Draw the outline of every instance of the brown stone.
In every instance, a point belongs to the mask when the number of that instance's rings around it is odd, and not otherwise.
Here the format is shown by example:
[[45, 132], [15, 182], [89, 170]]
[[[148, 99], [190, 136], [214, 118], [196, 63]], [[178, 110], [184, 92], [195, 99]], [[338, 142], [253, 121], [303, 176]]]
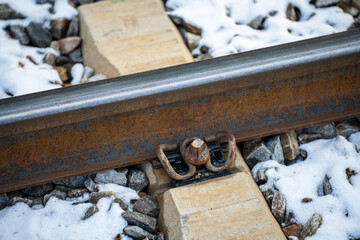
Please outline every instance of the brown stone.
[[55, 66], [54, 68], [59, 74], [60, 78], [62, 81], [63, 82], [67, 82], [69, 80], [68, 77], [66, 68], [59, 66]]
[[148, 196], [148, 194], [144, 192], [139, 192], [138, 195], [141, 199], [142, 198]]
[[73, 50], [79, 46], [80, 42], [80, 37], [75, 36], [73, 37], [67, 37], [60, 40], [59, 41], [59, 45], [61, 54], [66, 55], [73, 51]]
[[28, 55], [25, 57], [31, 62], [36, 65], [37, 65], [36, 61], [30, 56]]
[[199, 41], [201, 38], [201, 37], [192, 33], [187, 32], [186, 34], [187, 44], [187, 45], [190, 50], [191, 51], [195, 49], [198, 45]]
[[18, 13], [14, 10], [7, 4], [0, 4], [0, 18], [1, 20], [18, 19], [23, 19], [24, 17], [23, 15]]
[[133, 0], [131, 1], [104, 1], [83, 5], [79, 7], [80, 28], [80, 34], [82, 41], [83, 58], [84, 64], [93, 68], [109, 77], [117, 77], [117, 76], [161, 68], [185, 63], [194, 61], [182, 39], [181, 36], [164, 11], [162, 0]]
[[282, 223], [284, 219], [285, 215], [286, 205], [286, 200], [282, 193], [277, 192], [274, 196], [272, 200], [271, 210], [274, 216], [279, 223]]
[[67, 31], [67, 30], [69, 23], [67, 19], [68, 18], [59, 18], [51, 21], [51, 33], [54, 39], [58, 40], [64, 37]]
[[310, 198], [306, 197], [308, 198], [304, 198], [300, 201], [303, 203], [308, 203], [312, 201], [314, 199]]
[[288, 132], [280, 134], [281, 143], [283, 150], [284, 158], [287, 160], [294, 160], [299, 153], [299, 147], [296, 132], [293, 130]]
[[300, 224], [294, 224], [289, 226], [281, 229], [283, 230], [283, 231], [286, 237], [289, 238], [291, 236], [299, 237], [300, 234], [302, 230], [302, 225]]
[[320, 213], [314, 213], [306, 223], [305, 225], [304, 225], [299, 237], [299, 240], [304, 240], [306, 237], [310, 237], [314, 235], [319, 227], [321, 226], [322, 222], [322, 217]]
[[290, 20], [295, 21], [299, 21], [301, 17], [301, 14], [298, 8], [293, 6], [291, 3], [289, 3], [286, 10], [286, 17]]

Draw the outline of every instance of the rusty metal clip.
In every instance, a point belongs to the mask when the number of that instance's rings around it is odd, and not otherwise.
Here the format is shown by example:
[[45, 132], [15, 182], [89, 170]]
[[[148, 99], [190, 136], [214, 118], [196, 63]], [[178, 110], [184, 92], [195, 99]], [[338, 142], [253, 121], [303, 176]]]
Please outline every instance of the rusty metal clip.
[[218, 172], [226, 169], [231, 166], [235, 158], [235, 154], [236, 144], [235, 138], [233, 134], [227, 131], [221, 131], [209, 137], [205, 137], [205, 142], [207, 142], [207, 143], [216, 141], [222, 138], [227, 138], [228, 144], [228, 155], [224, 164], [225, 165], [219, 166], [221, 167], [216, 167], [212, 165], [211, 160], [206, 163], [205, 166], [207, 169], [213, 172]]
[[165, 154], [164, 151], [173, 151], [179, 148], [177, 144], [159, 144], [156, 149], [156, 153], [160, 161], [171, 178], [172, 178], [178, 181], [185, 180], [189, 179], [190, 178], [194, 175], [196, 171], [196, 167], [186, 161], [185, 162], [189, 168], [189, 170], [187, 174], [183, 175], [178, 174], [173, 168], [170, 163]]
[[[173, 168], [170, 163], [165, 154], [164, 151], [174, 151], [179, 148], [177, 144], [159, 144], [156, 150], [156, 153], [160, 161], [171, 178], [172, 178], [178, 181], [190, 179], [196, 172], [196, 166], [205, 165], [206, 169], [213, 172], [218, 172], [227, 169], [231, 165], [235, 158], [235, 149], [236, 145], [235, 138], [232, 133], [225, 131], [221, 131], [217, 133], [208, 137], [205, 137], [205, 141], [197, 137], [190, 137], [184, 140], [180, 146], [180, 152], [185, 162], [189, 168], [188, 174], [182, 175], [178, 174]], [[224, 164], [220, 167], [216, 167], [211, 163], [210, 154], [209, 150], [206, 143], [217, 141], [224, 138], [226, 138], [228, 142], [228, 155], [226, 159]]]

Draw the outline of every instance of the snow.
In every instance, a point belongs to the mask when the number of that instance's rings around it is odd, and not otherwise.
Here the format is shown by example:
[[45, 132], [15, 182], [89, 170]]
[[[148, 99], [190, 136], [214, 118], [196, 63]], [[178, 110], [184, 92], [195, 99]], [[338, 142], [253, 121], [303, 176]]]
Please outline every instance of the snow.
[[[44, 208], [40, 205], [36, 205], [31, 208], [27, 205], [23, 203], [18, 203], [13, 206], [4, 209], [0, 211], [0, 239], [30, 239], [90, 239], [113, 240], [118, 234], [123, 232], [123, 228], [127, 226], [127, 221], [120, 216], [123, 211], [119, 204], [113, 203], [111, 198], [101, 198], [97, 204], [99, 211], [86, 220], [81, 220], [92, 203], [84, 203], [76, 205], [72, 205], [73, 202], [88, 200], [88, 194], [83, 198], [61, 200], [55, 197], [51, 197]], [[139, 198], [136, 192], [132, 189], [112, 184], [104, 184], [99, 186], [100, 191], [112, 191], [127, 204], [130, 204], [130, 200]], [[130, 238], [121, 234], [121, 239], [130, 240]]]
[[[193, 50], [193, 54], [200, 54], [200, 47], [204, 45], [210, 48], [211, 55], [215, 57], [262, 48], [285, 43], [311, 38], [343, 31], [347, 30], [354, 20], [352, 16], [343, 12], [339, 7], [317, 8], [311, 4], [309, 0], [279, 0], [275, 1], [263, 0], [245, 0], [241, 1], [237, 0], [168, 0], [167, 7], [173, 10], [167, 14], [182, 18], [187, 22], [202, 29], [202, 37], [197, 48]], [[289, 20], [286, 17], [286, 9], [289, 3], [299, 8], [302, 16], [299, 22]], [[247, 25], [260, 14], [267, 18], [264, 24], [264, 30], [255, 30]], [[273, 11], [277, 11], [277, 15], [271, 16], [268, 14]]]
[[84, 73], [84, 66], [80, 63], [78, 63], [74, 65], [71, 70], [71, 74], [73, 78], [71, 82], [72, 85], [76, 85], [80, 84], [82, 78]]
[[355, 133], [349, 136], [349, 141], [355, 144], [360, 151], [360, 132], [356, 132], [358, 133]]
[[[70, 6], [66, 0], [57, 0], [55, 4], [55, 14], [50, 14], [48, 10], [51, 4], [35, 5], [36, 0], [0, 0], [0, 4], [6, 3], [18, 12], [24, 15], [26, 19], [6, 20], [8, 21], [0, 20], [0, 73], [0, 99], [15, 96], [53, 89], [61, 87], [61, 80], [56, 70], [49, 65], [43, 63], [43, 59], [46, 53], [51, 52], [57, 56], [60, 54], [51, 48], [40, 48], [25, 46], [21, 45], [18, 40], [9, 38], [3, 28], [10, 25], [20, 25], [26, 27], [32, 21], [39, 23], [46, 27], [50, 27], [50, 20], [62, 17], [70, 19], [77, 15], [77, 10]], [[38, 65], [34, 64], [25, 57], [30, 55]], [[21, 67], [22, 63], [25, 66]]]
[[[360, 238], [360, 174], [351, 177], [349, 182], [347, 179], [346, 170], [348, 168], [358, 173], [360, 172], [360, 153], [357, 152], [354, 143], [347, 141], [343, 136], [339, 136], [328, 140], [323, 139], [300, 145], [300, 148], [307, 151], [307, 157], [304, 161], [288, 166], [281, 165], [275, 161], [268, 161], [257, 164], [252, 170], [252, 174], [256, 179], [256, 172], [261, 168], [271, 168], [265, 172], [268, 178], [268, 182], [259, 186], [262, 191], [269, 189], [280, 191], [285, 197], [287, 203], [286, 207], [287, 214], [292, 211], [298, 223], [305, 224], [314, 212], [319, 212], [322, 216], [323, 220], [322, 224], [314, 236], [307, 239], [329, 239], [344, 240], [351, 236], [356, 238]], [[330, 178], [330, 182], [333, 190], [332, 194], [324, 196], [322, 192], [323, 181], [326, 175]], [[352, 135], [350, 141], [356, 142], [359, 138], [359, 133]], [[308, 203], [302, 203], [301, 200], [307, 197], [314, 199]]]

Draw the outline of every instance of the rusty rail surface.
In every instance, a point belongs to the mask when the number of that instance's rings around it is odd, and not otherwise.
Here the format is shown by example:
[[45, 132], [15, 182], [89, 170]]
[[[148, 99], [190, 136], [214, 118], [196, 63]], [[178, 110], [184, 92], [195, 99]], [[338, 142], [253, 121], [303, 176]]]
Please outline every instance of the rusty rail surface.
[[105, 81], [28, 95], [0, 101], [0, 192], [4, 192], [111, 168], [130, 165], [151, 159], [156, 157], [155, 150], [158, 144], [178, 143], [190, 136], [205, 137], [219, 131], [231, 131], [238, 141], [269, 135], [289, 130], [360, 115], [360, 31], [356, 30], [324, 37], [243, 53], [216, 59], [110, 79]]

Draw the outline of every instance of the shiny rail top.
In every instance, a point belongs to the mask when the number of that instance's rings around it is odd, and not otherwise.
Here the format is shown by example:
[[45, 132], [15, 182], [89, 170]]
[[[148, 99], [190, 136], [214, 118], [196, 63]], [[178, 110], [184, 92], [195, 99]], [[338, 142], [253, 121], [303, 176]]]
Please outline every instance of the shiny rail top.
[[99, 82], [76, 86], [2, 100], [0, 102], [0, 192], [11, 190], [110, 168], [134, 164], [155, 157], [155, 147], [161, 143], [177, 143], [190, 136], [204, 137], [220, 130], [232, 131], [238, 140], [242, 140], [276, 133], [287, 130], [360, 115], [360, 31], [356, 30], [333, 35], [194, 63], [110, 79]]

